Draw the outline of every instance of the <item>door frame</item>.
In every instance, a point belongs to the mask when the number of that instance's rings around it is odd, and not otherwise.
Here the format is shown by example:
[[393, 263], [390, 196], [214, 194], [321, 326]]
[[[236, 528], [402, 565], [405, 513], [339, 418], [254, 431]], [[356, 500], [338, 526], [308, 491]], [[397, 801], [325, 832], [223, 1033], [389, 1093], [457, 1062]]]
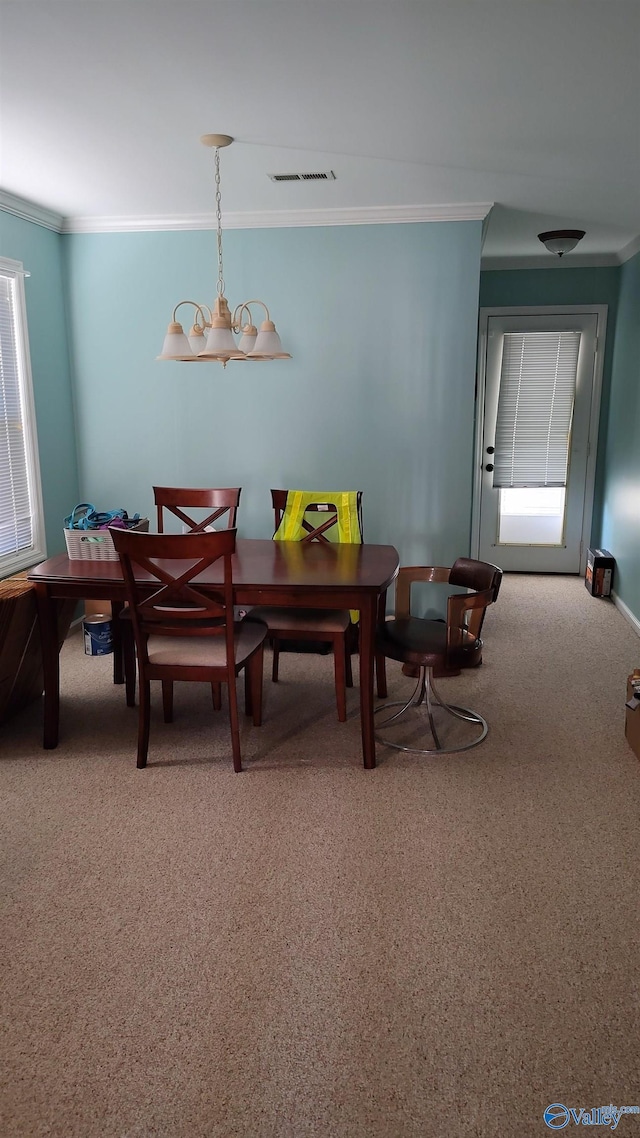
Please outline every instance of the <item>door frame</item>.
[[503, 316], [519, 316], [595, 314], [597, 319], [596, 340], [589, 426], [588, 449], [580, 549], [580, 574], [585, 573], [588, 547], [590, 541], [595, 489], [595, 480], [607, 318], [608, 306], [597, 304], [578, 305], [514, 306], [481, 307], [479, 311], [479, 322], [476, 391], [476, 403], [471, 538], [471, 556], [478, 559], [480, 542], [480, 511], [482, 472], [488, 325], [490, 317]]

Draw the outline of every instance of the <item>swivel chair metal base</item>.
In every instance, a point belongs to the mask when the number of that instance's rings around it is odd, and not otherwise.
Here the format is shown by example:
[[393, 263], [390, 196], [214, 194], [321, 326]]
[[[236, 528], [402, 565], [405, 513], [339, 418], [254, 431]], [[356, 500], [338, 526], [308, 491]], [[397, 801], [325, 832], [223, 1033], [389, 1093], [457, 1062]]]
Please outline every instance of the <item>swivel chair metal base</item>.
[[[376, 732], [375, 738], [384, 745], [403, 751], [432, 755], [458, 753], [473, 748], [483, 741], [488, 731], [488, 724], [480, 715], [468, 709], [448, 704], [442, 699], [434, 685], [431, 667], [421, 666], [417, 686], [407, 702], [397, 701], [389, 702], [374, 709], [374, 714], [396, 707], [402, 709], [378, 724], [380, 730], [401, 722], [407, 722], [413, 710], [422, 707], [426, 709], [429, 726], [435, 744], [435, 748], [422, 748], [394, 742]], [[455, 718], [474, 724], [481, 728], [481, 733], [468, 743], [450, 747], [443, 747], [440, 742], [433, 716], [433, 702]]]

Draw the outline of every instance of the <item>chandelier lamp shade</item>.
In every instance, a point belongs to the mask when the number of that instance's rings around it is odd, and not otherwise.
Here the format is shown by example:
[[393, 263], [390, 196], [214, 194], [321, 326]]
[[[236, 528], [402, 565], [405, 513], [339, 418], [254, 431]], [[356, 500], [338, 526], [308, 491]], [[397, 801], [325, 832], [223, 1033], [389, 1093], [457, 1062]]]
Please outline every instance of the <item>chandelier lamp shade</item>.
[[548, 251], [557, 254], [560, 258], [566, 253], [571, 252], [585, 235], [585, 231], [574, 229], [559, 230], [549, 231], [538, 234], [539, 240], [544, 244]]
[[[257, 299], [246, 300], [236, 306], [232, 313], [224, 293], [225, 286], [223, 270], [219, 150], [233, 143], [233, 138], [227, 135], [211, 134], [200, 137], [203, 145], [214, 148], [216, 200], [218, 275], [216, 298], [212, 306], [191, 300], [181, 300], [175, 306], [158, 359], [184, 362], [219, 361], [225, 366], [229, 360], [267, 360], [292, 358], [284, 349], [265, 302]], [[191, 308], [193, 322], [188, 336], [177, 317], [178, 311], [184, 304]], [[259, 328], [255, 325], [252, 308], [259, 305], [263, 318]]]

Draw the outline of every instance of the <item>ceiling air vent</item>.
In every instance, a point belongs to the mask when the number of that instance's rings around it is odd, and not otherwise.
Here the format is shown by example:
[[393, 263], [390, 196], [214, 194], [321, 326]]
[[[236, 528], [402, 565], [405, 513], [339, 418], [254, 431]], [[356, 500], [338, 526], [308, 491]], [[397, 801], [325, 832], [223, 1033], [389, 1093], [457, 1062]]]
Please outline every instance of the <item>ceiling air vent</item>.
[[336, 177], [333, 171], [327, 171], [325, 172], [297, 173], [286, 173], [269, 175], [270, 179], [276, 182], [309, 181], [320, 181], [335, 180]]

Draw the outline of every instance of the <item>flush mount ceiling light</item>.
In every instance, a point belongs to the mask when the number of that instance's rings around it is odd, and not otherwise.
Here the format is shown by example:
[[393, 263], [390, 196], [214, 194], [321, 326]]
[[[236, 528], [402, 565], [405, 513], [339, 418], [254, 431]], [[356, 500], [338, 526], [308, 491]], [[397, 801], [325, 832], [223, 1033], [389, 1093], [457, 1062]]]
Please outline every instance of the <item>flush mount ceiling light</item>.
[[[214, 148], [218, 266], [217, 296], [212, 308], [196, 301], [182, 300], [176, 304], [164, 341], [161, 353], [157, 359], [187, 362], [214, 360], [226, 365], [229, 360], [262, 360], [291, 358], [290, 354], [284, 351], [267, 306], [260, 300], [248, 300], [237, 305], [232, 314], [224, 294], [224, 283], [222, 249], [220, 176], [219, 150], [234, 142], [229, 135], [211, 134], [200, 137], [203, 145]], [[194, 308], [194, 323], [188, 336], [184, 334], [183, 326], [176, 319], [178, 309], [185, 304]], [[253, 321], [251, 308], [258, 304], [264, 311], [265, 317], [258, 330]], [[240, 334], [240, 341], [236, 342], [234, 334]]]
[[556, 254], [561, 257], [566, 253], [572, 251], [578, 243], [585, 235], [585, 231], [574, 229], [548, 231], [537, 235], [539, 239], [549, 251]]

